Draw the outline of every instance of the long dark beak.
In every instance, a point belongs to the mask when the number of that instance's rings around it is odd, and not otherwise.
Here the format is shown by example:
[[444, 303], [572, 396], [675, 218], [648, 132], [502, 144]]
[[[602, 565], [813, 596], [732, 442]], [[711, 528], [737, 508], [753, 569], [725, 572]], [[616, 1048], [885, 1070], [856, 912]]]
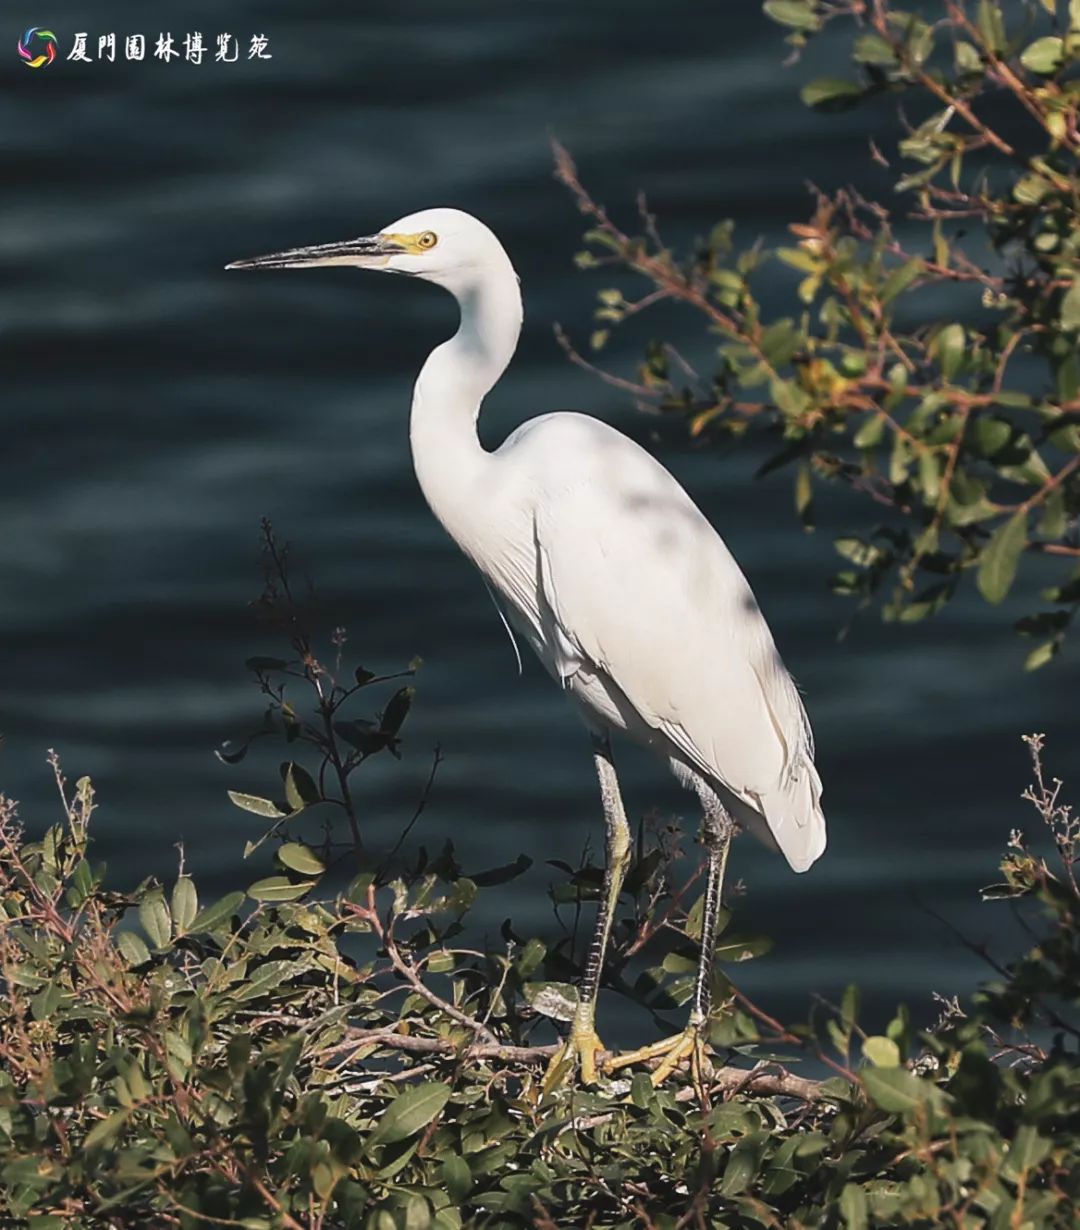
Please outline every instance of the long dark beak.
[[375, 235], [355, 239], [298, 248], [236, 261], [227, 265], [225, 269], [277, 269], [340, 265], [377, 268], [385, 264], [391, 256], [406, 251], [401, 245], [387, 236]]

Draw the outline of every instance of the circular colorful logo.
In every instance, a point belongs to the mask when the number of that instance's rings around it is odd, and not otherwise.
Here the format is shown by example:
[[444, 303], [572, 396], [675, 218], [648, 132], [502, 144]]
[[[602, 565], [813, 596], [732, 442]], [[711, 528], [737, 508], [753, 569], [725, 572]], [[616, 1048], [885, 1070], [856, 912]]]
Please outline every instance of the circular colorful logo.
[[[56, 57], [56, 35], [50, 31], [35, 27], [29, 27], [18, 42], [18, 53], [27, 67], [36, 69], [53, 62]], [[34, 45], [40, 40], [44, 45], [44, 51], [38, 50], [35, 55]]]

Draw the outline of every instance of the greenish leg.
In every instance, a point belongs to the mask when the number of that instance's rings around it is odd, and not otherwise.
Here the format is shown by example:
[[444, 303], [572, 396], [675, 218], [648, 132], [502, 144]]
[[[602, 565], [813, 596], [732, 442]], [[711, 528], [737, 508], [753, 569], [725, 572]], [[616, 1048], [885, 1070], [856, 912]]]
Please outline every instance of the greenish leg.
[[624, 1055], [606, 1064], [609, 1070], [651, 1060], [661, 1059], [650, 1079], [658, 1086], [685, 1060], [689, 1060], [691, 1074], [696, 1081], [701, 1079], [705, 1065], [705, 1032], [711, 1006], [712, 974], [724, 876], [734, 824], [727, 812], [711, 792], [702, 790], [700, 795], [704, 808], [703, 837], [708, 850], [708, 868], [703, 911], [701, 950], [688, 1024], [682, 1033]]
[[691, 1025], [704, 1023], [708, 1018], [711, 1006], [712, 974], [724, 876], [734, 825], [727, 813], [720, 804], [719, 814], [706, 812], [704, 823], [704, 836], [708, 851], [708, 870], [702, 920], [701, 950], [690, 1016]]
[[606, 864], [596, 928], [588, 954], [577, 1007], [568, 1040], [556, 1054], [549, 1067], [543, 1084], [545, 1092], [558, 1083], [569, 1063], [577, 1063], [585, 1084], [595, 1083], [597, 1076], [596, 1055], [604, 1049], [595, 1031], [595, 1013], [603, 966], [618, 900], [631, 856], [631, 837], [617, 781], [608, 736], [594, 735], [592, 740], [604, 811], [606, 835]]

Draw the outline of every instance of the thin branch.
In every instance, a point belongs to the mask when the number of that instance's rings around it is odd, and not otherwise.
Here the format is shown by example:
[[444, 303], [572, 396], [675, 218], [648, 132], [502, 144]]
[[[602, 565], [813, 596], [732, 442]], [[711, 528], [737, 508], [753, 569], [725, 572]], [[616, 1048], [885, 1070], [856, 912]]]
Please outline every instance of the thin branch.
[[441, 753], [440, 745], [436, 745], [430, 770], [422, 792], [412, 816], [400, 834], [394, 846], [382, 862], [375, 876], [376, 882], [380, 882], [388, 866], [398, 852], [423, 813], [430, 798], [437, 771], [444, 758]]
[[[547, 1063], [560, 1049], [560, 1045], [515, 1046], [494, 1042], [474, 1043], [461, 1047], [446, 1039], [420, 1037], [398, 1033], [393, 1029], [369, 1029], [351, 1028], [348, 1039], [330, 1048], [325, 1054], [345, 1053], [373, 1046], [417, 1055], [429, 1054], [483, 1061], [532, 1066]], [[825, 1100], [829, 1096], [822, 1088], [823, 1082], [796, 1076], [777, 1065], [775, 1071], [760, 1067], [752, 1069], [724, 1065], [713, 1067], [709, 1078], [726, 1097], [744, 1092], [765, 1096], [788, 1096], [811, 1102]], [[614, 1052], [601, 1052], [596, 1056], [600, 1064], [614, 1056]], [[658, 1057], [643, 1065], [653, 1070], [663, 1061]]]

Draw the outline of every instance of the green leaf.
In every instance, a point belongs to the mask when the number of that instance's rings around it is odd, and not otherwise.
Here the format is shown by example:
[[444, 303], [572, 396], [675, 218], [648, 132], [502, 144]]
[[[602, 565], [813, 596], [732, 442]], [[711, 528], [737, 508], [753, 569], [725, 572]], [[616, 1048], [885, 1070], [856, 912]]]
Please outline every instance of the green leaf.
[[1000, 526], [994, 533], [982, 554], [977, 579], [978, 588], [986, 600], [993, 604], [999, 603], [1005, 598], [1014, 580], [1020, 555], [1027, 542], [1027, 512], [1019, 512]]
[[1064, 43], [1060, 37], [1042, 37], [1030, 44], [1020, 55], [1021, 63], [1030, 71], [1043, 75], [1051, 75], [1061, 67], [1064, 61]]
[[405, 1140], [419, 1132], [440, 1114], [451, 1096], [451, 1086], [438, 1082], [431, 1082], [412, 1087], [401, 1094], [390, 1104], [366, 1142], [368, 1151], [379, 1146], [394, 1144]]
[[1052, 446], [1068, 453], [1080, 453], [1080, 423], [1067, 423], [1048, 431], [1048, 441]]
[[851, 1031], [858, 1020], [861, 993], [857, 984], [851, 983], [846, 988], [841, 1001], [841, 1019], [846, 1031]]
[[312, 880], [295, 883], [283, 876], [275, 876], [262, 879], [248, 888], [247, 896], [257, 901], [274, 903], [292, 901], [301, 897], [315, 885], [316, 881]]
[[1044, 501], [1039, 521], [1039, 533], [1048, 539], [1054, 541], [1062, 539], [1066, 532], [1068, 521], [1064, 490], [1059, 486], [1052, 491]]
[[454, 1204], [462, 1204], [473, 1187], [473, 1177], [469, 1166], [465, 1159], [458, 1154], [450, 1153], [440, 1167], [440, 1180]]
[[908, 623], [917, 622], [938, 612], [952, 597], [953, 587], [950, 583], [942, 582], [928, 587], [917, 594], [915, 598], [893, 610], [893, 615], [898, 614], [901, 622]]
[[772, 948], [772, 940], [765, 936], [742, 937], [734, 935], [725, 938], [715, 947], [714, 956], [717, 961], [736, 963], [753, 959], [767, 953]]
[[245, 899], [245, 893], [236, 890], [222, 898], [215, 903], [206, 907], [196, 915], [187, 929], [189, 934], [197, 934], [211, 932], [230, 920]]
[[434, 974], [448, 973], [456, 968], [457, 960], [453, 952], [448, 950], [432, 952], [427, 962], [427, 969], [429, 973]]
[[865, 1230], [869, 1223], [869, 1203], [864, 1188], [857, 1183], [850, 1182], [845, 1184], [840, 1196], [839, 1208], [846, 1230]]
[[161, 889], [151, 889], [139, 902], [138, 915], [141, 926], [156, 948], [163, 948], [169, 945], [172, 929], [170, 912]]
[[569, 1021], [573, 1019], [578, 1005], [578, 995], [577, 988], [571, 984], [544, 981], [528, 983], [522, 988], [523, 995], [534, 1012], [554, 1020]]
[[426, 1198], [417, 1193], [412, 1193], [408, 1197], [404, 1207], [403, 1230], [429, 1230], [432, 1223], [431, 1208]]
[[117, 948], [127, 963], [131, 966], [138, 966], [148, 962], [151, 958], [150, 952], [143, 940], [136, 934], [130, 931], [125, 931], [120, 933], [117, 939]]
[[371, 755], [386, 748], [386, 739], [372, 722], [362, 719], [335, 721], [333, 727], [335, 733], [364, 755]]
[[389, 735], [396, 735], [408, 714], [415, 692], [415, 687], [407, 686], [398, 690], [389, 701], [383, 714], [380, 724], [380, 732]]
[[976, 24], [981, 39], [994, 54], [999, 54], [1006, 48], [1006, 38], [1004, 23], [1000, 7], [991, 0], [979, 0]]
[[308, 876], [321, 876], [326, 869], [324, 864], [307, 845], [297, 842], [282, 845], [276, 852], [277, 859], [287, 868], [300, 874]]
[[1019, 1126], [1007, 1154], [1001, 1171], [1011, 1180], [1016, 1181], [1047, 1158], [1053, 1149], [1053, 1141], [1041, 1136], [1036, 1128], [1029, 1124]]
[[920, 65], [932, 54], [934, 46], [934, 28], [913, 14], [900, 9], [886, 13], [889, 24], [903, 43], [907, 58], [916, 65]]
[[853, 443], [856, 448], [867, 449], [875, 447], [881, 442], [885, 428], [885, 419], [883, 415], [871, 413], [863, 422], [853, 438]]
[[83, 1147], [89, 1149], [110, 1144], [122, 1130], [131, 1112], [125, 1109], [115, 1111], [104, 1119], [96, 1123], [94, 1127], [88, 1132], [83, 1142]]
[[762, 1150], [762, 1146], [752, 1142], [750, 1137], [743, 1137], [730, 1152], [721, 1181], [720, 1190], [725, 1196], [735, 1196], [743, 1192], [751, 1185], [759, 1170]]
[[964, 354], [965, 333], [962, 325], [955, 323], [944, 326], [934, 338], [933, 349], [939, 362], [945, 379], [951, 381], [959, 369], [963, 360]]
[[866, 33], [856, 39], [853, 52], [853, 57], [857, 62], [870, 64], [881, 67], [891, 67], [897, 65], [897, 56], [891, 45], [879, 35], [872, 33]]
[[630, 1095], [632, 1103], [640, 1109], [648, 1109], [656, 1100], [656, 1090], [647, 1074], [638, 1072], [632, 1077]]
[[228, 790], [227, 794], [230, 800], [238, 807], [264, 817], [276, 819], [285, 817], [288, 813], [284, 811], [275, 803], [268, 799], [244, 793]]
[[789, 28], [809, 33], [817, 32], [821, 26], [821, 21], [815, 10], [815, 5], [809, 0], [767, 0], [763, 5], [764, 14], [775, 22]]
[[1011, 440], [1013, 431], [1012, 425], [1004, 419], [983, 415], [978, 417], [970, 427], [969, 438], [976, 452], [984, 458], [992, 457], [1003, 449]]
[[534, 937], [527, 942], [516, 964], [519, 975], [523, 978], [528, 978], [539, 968], [546, 954], [547, 947], [544, 942]]
[[938, 454], [929, 450], [923, 450], [918, 457], [918, 467], [924, 502], [930, 505], [936, 505], [939, 493], [941, 477]]
[[288, 762], [282, 766], [282, 776], [285, 790], [286, 802], [293, 812], [299, 811], [308, 806], [320, 802], [322, 797], [314, 780], [303, 766], [294, 762]]
[[804, 104], [814, 109], [828, 112], [843, 111], [857, 105], [864, 93], [863, 88], [855, 82], [836, 78], [818, 78], [805, 85], [799, 93]]
[[890, 1038], [880, 1035], [874, 1035], [866, 1038], [863, 1043], [863, 1053], [867, 1060], [877, 1068], [899, 1068], [901, 1058], [899, 1049], [895, 1041]]
[[983, 70], [983, 60], [978, 50], [968, 42], [961, 40], [957, 40], [955, 46], [955, 64], [958, 73], [962, 75], [981, 74]]
[[770, 395], [775, 404], [786, 417], [796, 418], [804, 413], [811, 404], [811, 396], [793, 380], [783, 380], [775, 377], [770, 383]]
[[285, 960], [275, 960], [256, 967], [241, 985], [235, 995], [238, 1001], [245, 1002], [267, 995], [278, 995], [284, 983], [298, 972], [296, 962]]
[[31, 1006], [33, 1018], [37, 1021], [43, 1021], [51, 1019], [55, 1014], [65, 998], [65, 994], [61, 986], [53, 980], [44, 986], [33, 999]]
[[1019, 203], [1027, 205], [1037, 205], [1053, 188], [1052, 184], [1042, 176], [1035, 174], [1030, 174], [1022, 177], [1013, 185], [1012, 195]]
[[869, 1068], [862, 1071], [860, 1077], [869, 1096], [880, 1109], [893, 1113], [909, 1114], [928, 1101], [940, 1101], [940, 1091], [930, 1083], [917, 1077], [905, 1069], [897, 1068]]
[[518, 877], [528, 870], [532, 864], [532, 859], [524, 855], [519, 855], [512, 863], [471, 873], [469, 877], [477, 887], [487, 887], [504, 884]]
[[1060, 640], [1054, 639], [1042, 643], [1029, 652], [1025, 659], [1024, 666], [1025, 671], [1034, 671], [1045, 665], [1055, 657], [1060, 647]]
[[888, 304], [912, 285], [919, 276], [923, 269], [923, 261], [918, 258], [913, 258], [904, 264], [892, 270], [885, 279], [880, 290], [880, 298], [883, 304]]
[[806, 530], [811, 531], [814, 525], [813, 512], [813, 489], [810, 469], [806, 463], [799, 466], [796, 476], [794, 493], [796, 510]]
[[1076, 278], [1062, 299], [1061, 308], [1061, 328], [1070, 333], [1080, 331], [1080, 278]]
[[784, 248], [776, 249], [775, 255], [784, 263], [804, 273], [815, 273], [822, 267], [822, 258], [800, 248]]
[[179, 933], [185, 933], [198, 913], [198, 899], [196, 887], [192, 878], [186, 875], [180, 875], [175, 883], [171, 899], [171, 909], [176, 928]]

